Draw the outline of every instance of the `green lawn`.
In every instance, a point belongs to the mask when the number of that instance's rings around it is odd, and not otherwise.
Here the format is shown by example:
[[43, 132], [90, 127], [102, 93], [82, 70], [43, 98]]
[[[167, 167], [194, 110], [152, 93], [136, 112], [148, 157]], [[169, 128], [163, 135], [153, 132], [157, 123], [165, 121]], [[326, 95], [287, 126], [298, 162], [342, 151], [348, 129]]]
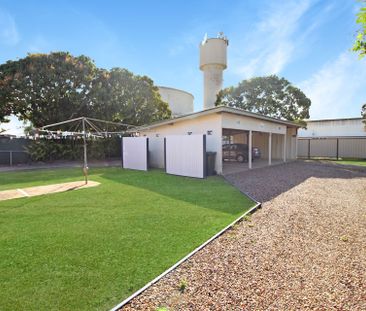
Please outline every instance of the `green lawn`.
[[350, 159], [348, 160], [337, 160], [336, 163], [341, 164], [348, 165], [365, 166], [366, 166], [366, 160], [358, 160], [360, 159], [356, 160], [356, 159], [354, 160]]
[[[165, 270], [255, 204], [219, 177], [211, 177], [206, 180], [193, 179], [167, 175], [160, 171], [143, 172], [124, 170], [117, 168], [102, 168], [90, 170], [90, 179], [101, 183], [99, 187], [42, 196], [4, 201], [0, 202], [0, 310], [104, 310], [109, 309]], [[0, 173], [0, 190], [55, 183], [82, 179], [80, 169], [56, 169], [6, 173]]]

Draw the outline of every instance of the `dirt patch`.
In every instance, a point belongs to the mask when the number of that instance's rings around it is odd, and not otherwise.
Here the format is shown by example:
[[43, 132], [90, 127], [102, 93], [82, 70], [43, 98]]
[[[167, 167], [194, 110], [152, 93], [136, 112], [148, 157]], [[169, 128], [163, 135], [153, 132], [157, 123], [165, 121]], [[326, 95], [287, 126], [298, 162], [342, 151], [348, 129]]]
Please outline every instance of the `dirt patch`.
[[80, 189], [98, 186], [101, 183], [92, 181], [88, 181], [88, 185], [83, 181], [75, 181], [77, 182], [72, 182], [56, 184], [42, 186], [30, 187], [20, 189], [16, 189], [0, 191], [0, 201], [24, 197], [29, 197], [47, 194], [62, 192]]
[[[133, 300], [122, 310], [154, 310], [161, 305], [171, 310], [366, 310], [366, 174], [346, 169], [299, 162], [281, 166], [244, 172], [241, 178], [236, 175], [236, 184], [256, 197], [269, 198], [260, 210], [196, 254], [190, 259]], [[179, 291], [179, 285], [183, 279], [186, 285], [184, 292]]]

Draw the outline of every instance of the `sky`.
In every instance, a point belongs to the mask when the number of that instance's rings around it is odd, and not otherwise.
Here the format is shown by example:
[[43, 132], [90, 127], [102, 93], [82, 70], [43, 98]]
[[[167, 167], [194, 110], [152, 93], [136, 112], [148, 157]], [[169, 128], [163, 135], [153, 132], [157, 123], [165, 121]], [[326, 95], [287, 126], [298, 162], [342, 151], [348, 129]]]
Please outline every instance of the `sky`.
[[[155, 84], [182, 89], [194, 94], [195, 110], [201, 110], [203, 105], [203, 76], [198, 67], [199, 55], [199, 45], [206, 33], [214, 38], [222, 30], [229, 39], [228, 56], [228, 67], [224, 72], [224, 87], [235, 85], [242, 80], [257, 76], [276, 74], [283, 77], [302, 89], [312, 102], [310, 113], [311, 119], [354, 117], [360, 116], [361, 105], [366, 102], [366, 59], [360, 60], [351, 50], [357, 29], [354, 18], [361, 4], [355, 0], [272, 0], [220, 1], [216, 0], [154, 1], [91, 1], [32, 1], [0, 0], [0, 63], [25, 57], [29, 53], [47, 53], [53, 51], [68, 51], [76, 56], [83, 54], [91, 57], [99, 67], [107, 68], [120, 67], [126, 68], [134, 73], [151, 77]], [[13, 123], [2, 128], [16, 129], [19, 124]]]

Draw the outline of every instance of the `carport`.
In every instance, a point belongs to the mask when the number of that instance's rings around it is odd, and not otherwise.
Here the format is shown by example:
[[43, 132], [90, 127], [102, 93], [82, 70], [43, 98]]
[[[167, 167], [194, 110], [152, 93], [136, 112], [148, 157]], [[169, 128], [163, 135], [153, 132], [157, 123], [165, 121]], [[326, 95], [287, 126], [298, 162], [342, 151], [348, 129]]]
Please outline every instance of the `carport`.
[[[244, 171], [251, 169], [264, 167], [266, 166], [278, 164], [286, 162], [286, 142], [285, 135], [276, 134], [276, 133], [248, 130], [243, 130], [223, 128], [223, 135], [222, 139], [223, 145], [222, 156], [223, 174], [227, 174]], [[242, 145], [247, 146], [247, 153], [245, 161], [241, 161], [242, 159], [241, 155], [245, 150], [238, 151]], [[260, 151], [259, 157], [248, 151], [254, 148]]]

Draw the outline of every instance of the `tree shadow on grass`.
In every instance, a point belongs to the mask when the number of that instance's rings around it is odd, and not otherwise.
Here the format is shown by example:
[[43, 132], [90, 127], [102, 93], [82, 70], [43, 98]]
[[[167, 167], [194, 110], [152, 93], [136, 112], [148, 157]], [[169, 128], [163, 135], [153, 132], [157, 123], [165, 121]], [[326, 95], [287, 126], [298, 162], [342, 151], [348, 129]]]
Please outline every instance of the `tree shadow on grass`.
[[206, 179], [199, 179], [170, 175], [161, 170], [151, 170], [147, 172], [122, 169], [117, 170], [107, 171], [101, 175], [102, 178], [126, 185], [135, 187], [154, 192], [167, 197], [216, 211], [233, 215], [241, 214], [248, 209], [253, 206], [253, 202], [219, 176], [210, 177]]

